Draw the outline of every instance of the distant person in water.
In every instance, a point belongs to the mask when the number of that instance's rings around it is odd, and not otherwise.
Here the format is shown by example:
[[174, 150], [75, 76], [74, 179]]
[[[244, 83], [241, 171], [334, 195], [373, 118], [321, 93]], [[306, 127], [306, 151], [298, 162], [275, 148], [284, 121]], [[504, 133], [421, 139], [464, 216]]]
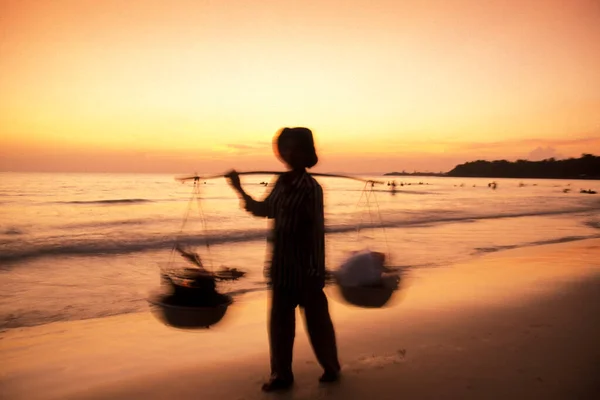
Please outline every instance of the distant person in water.
[[270, 263], [265, 271], [270, 288], [271, 304], [269, 324], [271, 379], [262, 386], [264, 391], [288, 389], [293, 385], [292, 359], [295, 330], [295, 310], [298, 305], [304, 312], [306, 325], [312, 346], [318, 360], [324, 371], [319, 382], [333, 382], [338, 380], [340, 372], [334, 329], [328, 309], [328, 301], [323, 290], [325, 283], [325, 239], [323, 193], [322, 188], [306, 170], [315, 166], [318, 161], [311, 130], [305, 128], [284, 128], [275, 136], [274, 149], [276, 156], [289, 168], [277, 180], [272, 190], [263, 202], [254, 200], [242, 189], [238, 174], [233, 170], [227, 175], [231, 185], [243, 199], [246, 210], [256, 216], [274, 219], [274, 224], [269, 240], [272, 252]]

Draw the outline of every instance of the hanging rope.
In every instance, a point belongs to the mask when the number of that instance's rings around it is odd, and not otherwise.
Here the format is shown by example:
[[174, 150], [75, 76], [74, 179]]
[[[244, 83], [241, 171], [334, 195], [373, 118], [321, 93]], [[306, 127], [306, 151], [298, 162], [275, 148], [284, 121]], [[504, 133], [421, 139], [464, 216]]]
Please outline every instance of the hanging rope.
[[176, 236], [170, 255], [167, 266], [171, 268], [176, 251], [179, 245], [179, 241], [183, 233], [183, 231], [187, 223], [191, 211], [192, 205], [196, 197], [196, 181], [194, 181], [194, 188], [185, 211], [184, 214], [179, 231]]
[[[356, 209], [357, 209], [364, 204], [366, 206], [366, 210], [369, 214], [369, 218], [371, 222], [371, 226], [375, 225], [374, 224], [373, 217], [370, 205], [370, 198], [373, 193], [373, 188], [368, 188], [369, 183], [367, 182], [363, 188], [361, 192], [361, 197], [360, 195], [359, 200], [357, 203]], [[358, 236], [362, 227], [362, 223], [365, 212], [364, 211], [360, 213], [360, 219], [359, 223], [357, 227], [357, 234]], [[364, 196], [364, 203], [360, 203]]]
[[383, 233], [386, 246], [388, 263], [389, 262], [391, 261], [391, 250], [390, 248], [386, 230], [381, 214], [379, 203], [376, 197], [375, 191], [374, 191], [372, 187], [371, 190], [372, 194], [375, 199], [375, 203], [377, 208], [377, 213], [380, 227], [382, 228]]
[[210, 251], [210, 245], [206, 218], [202, 207], [199, 181], [199, 177], [194, 180], [194, 186], [182, 221], [180, 229], [176, 237], [176, 239], [171, 251], [168, 265], [171, 267], [175, 254], [179, 247], [181, 237], [189, 219], [192, 209], [194, 201], [196, 202], [205, 240], [209, 261], [209, 267], [212, 273], [213, 269], [213, 263]]
[[210, 267], [211, 272], [213, 272], [213, 263], [212, 256], [210, 252], [210, 246], [208, 230], [206, 218], [201, 204], [201, 199], [198, 179], [195, 183], [195, 191], [199, 213], [204, 233], [205, 238], [205, 242], [207, 250]]
[[[386, 230], [384, 225], [378, 200], [377, 200], [373, 183], [367, 182], [364, 186], [356, 206], [355, 208], [358, 209], [364, 196], [364, 203], [366, 206], [369, 217], [371, 224], [371, 228], [374, 228], [375, 222], [373, 218], [373, 213], [371, 205], [371, 198], [372, 196], [377, 210], [377, 219], [380, 227], [382, 228], [383, 232], [386, 249], [387, 252], [386, 257], [388, 261], [391, 260], [391, 250], [390, 248]], [[359, 223], [357, 227], [357, 242], [360, 237], [360, 233], [362, 226], [363, 217], [365, 213], [364, 211], [360, 213], [360, 219]]]

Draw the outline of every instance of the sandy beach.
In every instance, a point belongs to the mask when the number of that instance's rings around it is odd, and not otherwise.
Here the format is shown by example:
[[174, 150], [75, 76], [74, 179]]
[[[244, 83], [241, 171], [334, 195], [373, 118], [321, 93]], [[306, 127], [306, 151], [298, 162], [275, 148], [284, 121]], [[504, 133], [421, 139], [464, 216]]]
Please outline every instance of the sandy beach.
[[[490, 0], [182, 1], [0, 0], [0, 400], [216, 400], [301, 399], [600, 400], [600, 39], [600, 0]], [[379, 288], [340, 289], [344, 266], [362, 251], [385, 255], [384, 269], [349, 272], [356, 284], [377, 283], [382, 272], [400, 271], [400, 287], [384, 308], [360, 308], [344, 302], [343, 295], [377, 305], [393, 291], [398, 277], [385, 275]], [[307, 305], [312, 340], [300, 308], [293, 331], [291, 304]], [[204, 325], [225, 316], [209, 329], [177, 329], [164, 323]], [[327, 298], [306, 288], [324, 283]], [[289, 367], [292, 334], [295, 338], [292, 374]], [[274, 350], [272, 382], [269, 334]], [[218, 309], [181, 309], [203, 304]], [[270, 284], [277, 288], [272, 309]], [[170, 289], [175, 296], [156, 296]], [[312, 349], [317, 348], [324, 372]]]
[[268, 376], [268, 352], [266, 326], [267, 297], [263, 292], [241, 296], [221, 324], [207, 331], [190, 332], [164, 327], [148, 312], [80, 321], [59, 322], [36, 327], [9, 329], [0, 333], [0, 399], [257, 399], [267, 397], [297, 399], [331, 398], [338, 399], [598, 399], [600, 395], [600, 239], [576, 242], [524, 248], [485, 255], [467, 263], [432, 269], [422, 269], [410, 274], [405, 287], [396, 297], [390, 307], [379, 310], [366, 310], [350, 307], [340, 302], [335, 288], [329, 288], [331, 312], [336, 326], [343, 371], [342, 382], [322, 387], [316, 381], [321, 371], [314, 358], [302, 323], [298, 323], [294, 363], [296, 383], [292, 391], [282, 394], [262, 394], [259, 385]]

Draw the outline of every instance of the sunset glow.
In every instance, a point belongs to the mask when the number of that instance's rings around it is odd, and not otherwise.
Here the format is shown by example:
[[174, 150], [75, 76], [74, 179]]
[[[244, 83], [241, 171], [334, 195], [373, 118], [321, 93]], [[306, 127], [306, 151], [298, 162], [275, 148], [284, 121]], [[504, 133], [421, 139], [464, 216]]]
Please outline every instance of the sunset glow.
[[317, 170], [357, 172], [385, 172], [391, 170], [447, 170], [459, 162], [482, 158], [568, 157], [600, 152], [600, 4], [597, 0], [483, 1], [473, 0], [353, 1], [163, 1], [69, 0], [53, 1], [0, 0], [0, 171], [219, 172], [231, 167], [242, 169], [278, 167], [269, 143], [276, 130], [284, 126], [307, 126], [315, 132], [322, 161]]

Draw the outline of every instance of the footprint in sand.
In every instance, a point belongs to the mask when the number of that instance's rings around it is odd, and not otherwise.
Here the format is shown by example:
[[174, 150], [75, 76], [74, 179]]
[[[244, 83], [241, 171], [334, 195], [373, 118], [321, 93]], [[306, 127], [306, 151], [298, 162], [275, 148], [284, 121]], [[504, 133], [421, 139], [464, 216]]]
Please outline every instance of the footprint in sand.
[[359, 373], [366, 369], [381, 369], [389, 365], [399, 364], [405, 361], [407, 352], [406, 349], [398, 349], [395, 353], [379, 355], [374, 354], [361, 356], [356, 361], [344, 366], [344, 368], [354, 372]]

